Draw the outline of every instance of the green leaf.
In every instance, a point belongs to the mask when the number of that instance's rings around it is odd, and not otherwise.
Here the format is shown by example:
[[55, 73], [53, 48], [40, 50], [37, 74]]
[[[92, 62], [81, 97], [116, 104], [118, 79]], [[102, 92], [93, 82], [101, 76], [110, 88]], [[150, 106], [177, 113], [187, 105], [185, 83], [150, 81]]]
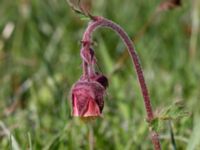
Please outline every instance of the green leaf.
[[179, 101], [177, 102], [176, 102], [166, 108], [164, 108], [162, 112], [158, 115], [158, 118], [161, 120], [175, 120], [180, 119], [184, 117], [186, 117], [190, 115], [190, 113], [185, 110], [184, 104], [180, 101]]
[[155, 118], [151, 121], [150, 125], [150, 129], [156, 131], [159, 129], [159, 118]]

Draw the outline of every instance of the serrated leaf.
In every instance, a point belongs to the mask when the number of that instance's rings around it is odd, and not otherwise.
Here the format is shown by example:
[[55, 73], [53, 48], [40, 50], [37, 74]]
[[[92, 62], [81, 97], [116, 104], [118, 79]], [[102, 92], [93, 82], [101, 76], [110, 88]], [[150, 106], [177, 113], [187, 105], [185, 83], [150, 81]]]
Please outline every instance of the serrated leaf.
[[179, 119], [183, 117], [189, 116], [189, 112], [186, 111], [184, 106], [182, 102], [175, 102], [175, 103], [166, 108], [165, 107], [161, 113], [160, 113], [158, 117], [162, 120], [175, 120]]

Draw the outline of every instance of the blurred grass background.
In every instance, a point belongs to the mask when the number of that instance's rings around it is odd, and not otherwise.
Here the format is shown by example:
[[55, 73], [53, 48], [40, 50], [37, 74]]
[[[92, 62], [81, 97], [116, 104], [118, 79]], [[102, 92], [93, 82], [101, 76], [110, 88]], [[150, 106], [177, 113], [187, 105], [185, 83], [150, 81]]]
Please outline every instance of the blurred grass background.
[[[145, 120], [145, 113], [141, 94], [138, 83], [131, 61], [127, 55], [122, 42], [113, 32], [107, 29], [97, 31], [94, 37], [96, 44], [94, 48], [98, 61], [99, 70], [108, 76], [110, 84], [105, 102], [104, 118], [95, 120], [91, 123], [84, 123], [76, 118], [72, 118], [69, 97], [70, 87], [81, 76], [80, 42], [82, 34], [88, 22], [82, 20], [70, 9], [65, 0], [20, 0], [16, 1], [0, 0], [0, 115], [0, 149], [34, 149], [56, 149], [83, 150], [87, 149], [104, 150], [124, 150], [153, 149], [148, 134], [148, 126]], [[141, 60], [152, 101], [153, 107], [157, 110], [170, 105], [177, 101], [182, 101], [191, 115], [171, 122], [177, 149], [198, 150], [200, 146], [200, 91], [200, 56], [199, 24], [198, 19], [200, 6], [198, 0], [188, 1], [183, 1], [181, 6], [168, 10], [156, 11], [162, 1], [155, 0], [128, 0], [124, 1], [116, 0], [95, 0], [87, 2], [94, 15], [101, 15], [110, 19], [121, 25], [133, 39], [136, 49]], [[163, 149], [173, 149], [170, 137], [169, 121], [162, 121], [159, 130]]]

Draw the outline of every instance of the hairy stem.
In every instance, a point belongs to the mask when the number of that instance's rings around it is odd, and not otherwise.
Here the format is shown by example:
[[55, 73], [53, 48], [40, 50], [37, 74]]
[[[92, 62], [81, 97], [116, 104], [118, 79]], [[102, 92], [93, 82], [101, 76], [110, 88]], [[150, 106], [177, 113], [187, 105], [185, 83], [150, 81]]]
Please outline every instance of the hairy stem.
[[[109, 28], [113, 30], [118, 34], [125, 44], [128, 50], [134, 64], [137, 75], [140, 85], [144, 101], [146, 111], [147, 115], [147, 120], [150, 124], [154, 117], [154, 116], [152, 108], [148, 91], [145, 81], [142, 69], [140, 64], [139, 59], [135, 50], [133, 46], [133, 44], [131, 40], [127, 34], [120, 26], [113, 22], [109, 20], [102, 17], [93, 17], [94, 20], [90, 22], [87, 28], [84, 33], [82, 40], [83, 44], [82, 50], [85, 51], [83, 50], [87, 51], [91, 45], [90, 45], [92, 42], [91, 36], [92, 38], [92, 34], [97, 28], [101, 27], [105, 27]], [[151, 139], [155, 150], [160, 150], [161, 148], [159, 140], [159, 136], [157, 132], [152, 129], [150, 129], [151, 135]], [[83, 58], [83, 64], [85, 64], [85, 60]], [[84, 70], [85, 73], [89, 71], [85, 70]], [[85, 66], [84, 69], [87, 69]]]

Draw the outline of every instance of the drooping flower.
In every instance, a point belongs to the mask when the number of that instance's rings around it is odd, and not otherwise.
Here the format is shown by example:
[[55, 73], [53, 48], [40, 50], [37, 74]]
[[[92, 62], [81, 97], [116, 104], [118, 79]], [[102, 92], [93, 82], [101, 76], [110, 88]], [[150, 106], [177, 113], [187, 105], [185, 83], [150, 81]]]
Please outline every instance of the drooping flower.
[[90, 80], [81, 78], [80, 80], [76, 82], [72, 88], [71, 95], [72, 93], [72, 114], [73, 116], [86, 117], [97, 117], [101, 116], [104, 105], [104, 98], [106, 87], [108, 86], [108, 82], [106, 77], [102, 75], [96, 74], [94, 75], [96, 76], [90, 77]]

